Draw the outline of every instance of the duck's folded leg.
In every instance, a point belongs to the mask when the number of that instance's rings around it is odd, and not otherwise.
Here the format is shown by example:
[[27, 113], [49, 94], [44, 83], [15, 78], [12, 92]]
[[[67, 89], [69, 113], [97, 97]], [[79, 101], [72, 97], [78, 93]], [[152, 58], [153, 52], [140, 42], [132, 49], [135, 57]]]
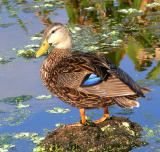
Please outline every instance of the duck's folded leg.
[[99, 123], [105, 121], [106, 119], [110, 119], [110, 116], [108, 111], [108, 107], [105, 107], [104, 110], [104, 116], [101, 118], [93, 122], [95, 123]]

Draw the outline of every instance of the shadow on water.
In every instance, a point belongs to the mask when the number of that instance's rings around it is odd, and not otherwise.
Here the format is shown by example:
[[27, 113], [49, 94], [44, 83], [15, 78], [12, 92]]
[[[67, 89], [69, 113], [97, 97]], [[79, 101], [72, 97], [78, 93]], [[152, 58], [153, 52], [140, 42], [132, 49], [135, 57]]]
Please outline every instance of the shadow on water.
[[[140, 84], [151, 87], [154, 91], [151, 91], [146, 99], [140, 99], [141, 103], [141, 107], [130, 111], [124, 110], [114, 106], [110, 108], [110, 113], [114, 115], [126, 116], [135, 121], [144, 127], [144, 138], [151, 143], [147, 146], [132, 151], [158, 151], [160, 147], [159, 145], [160, 139], [159, 128], [160, 122], [158, 115], [159, 111], [158, 107], [160, 84], [160, 33], [160, 14], [159, 10], [160, 2], [155, 0], [110, 0], [106, 1], [76, 0], [53, 1], [47, 0], [2, 0], [0, 3], [0, 32], [2, 36], [0, 38], [0, 85], [1, 83], [0, 91], [1, 93], [0, 98], [13, 97], [17, 96], [22, 97], [23, 94], [33, 95], [33, 98], [23, 103], [23, 98], [21, 101], [22, 105], [5, 102], [1, 99], [0, 105], [5, 108], [0, 108], [0, 116], [2, 121], [0, 123], [0, 133], [3, 134], [0, 138], [0, 148], [4, 148], [3, 144], [15, 144], [16, 148], [9, 149], [12, 151], [20, 151], [20, 149], [27, 149], [29, 152], [35, 146], [26, 140], [24, 147], [20, 146], [21, 141], [17, 139], [9, 140], [11, 134], [28, 131], [38, 132], [42, 137], [44, 128], [51, 129], [55, 128], [52, 124], [59, 126], [62, 123], [71, 123], [79, 120], [79, 114], [77, 110], [62, 102], [58, 99], [54, 97], [49, 98], [42, 96], [40, 100], [35, 97], [42, 94], [48, 94], [48, 91], [43, 86], [39, 77], [39, 70], [42, 59], [37, 60], [33, 58], [34, 52], [38, 49], [43, 33], [44, 28], [53, 22], [63, 22], [72, 35], [73, 45], [73, 53], [78, 51], [93, 52], [103, 55], [116, 65], [119, 66], [131, 75]], [[54, 107], [63, 107], [65, 109], [69, 109], [74, 113], [75, 118], [69, 113], [63, 114], [59, 113], [52, 116], [44, 111], [50, 109], [51, 105]], [[99, 117], [99, 110], [93, 110], [93, 112], [88, 112], [88, 116], [92, 117], [95, 119]], [[24, 135], [23, 139], [29, 139], [35, 141], [30, 135]], [[50, 124], [45, 121], [41, 124], [40, 116], [52, 123]], [[40, 125], [36, 128], [37, 124], [36, 122], [37, 116]], [[12, 48], [12, 42], [18, 45]], [[31, 144], [30, 150], [26, 146]], [[30, 105], [27, 108], [26, 104]], [[17, 108], [18, 105], [22, 108]], [[7, 132], [11, 133], [8, 135]], [[24, 110], [26, 108], [29, 110]]]

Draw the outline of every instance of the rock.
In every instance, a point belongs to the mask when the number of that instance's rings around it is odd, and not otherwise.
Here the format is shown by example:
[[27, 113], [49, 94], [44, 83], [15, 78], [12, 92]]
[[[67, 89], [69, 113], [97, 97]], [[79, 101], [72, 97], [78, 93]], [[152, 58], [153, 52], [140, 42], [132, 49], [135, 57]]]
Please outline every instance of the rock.
[[43, 149], [48, 152], [102, 152], [127, 152], [134, 148], [142, 146], [147, 145], [147, 142], [143, 141], [140, 140], [140, 139], [142, 128], [141, 126], [134, 122], [132, 122], [127, 118], [122, 117], [118, 117], [113, 116], [111, 119], [95, 125], [94, 123], [89, 123], [80, 127], [78, 127], [66, 125], [53, 131], [49, 133], [39, 146]]

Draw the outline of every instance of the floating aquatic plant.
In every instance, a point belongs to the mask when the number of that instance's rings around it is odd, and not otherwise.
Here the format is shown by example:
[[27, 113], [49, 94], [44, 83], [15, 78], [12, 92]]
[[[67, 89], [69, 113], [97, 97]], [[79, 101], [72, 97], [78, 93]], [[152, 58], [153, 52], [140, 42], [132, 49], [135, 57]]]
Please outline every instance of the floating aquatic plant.
[[11, 143], [13, 139], [12, 140], [12, 135], [11, 135], [7, 133], [5, 134], [1, 134], [0, 137], [0, 152], [9, 152], [7, 151], [11, 148], [14, 148], [16, 146], [12, 144]]
[[41, 38], [38, 34], [38, 36], [34, 36], [29, 39], [32, 41], [37, 41], [42, 39], [42, 36]]
[[38, 136], [38, 133], [24, 132], [20, 132], [22, 133], [18, 133], [13, 136], [14, 138], [19, 139], [33, 139]]
[[143, 13], [145, 11], [141, 10], [139, 10], [132, 8], [128, 8], [130, 9], [121, 9], [117, 11], [125, 14], [130, 14], [128, 15], [138, 13]]
[[11, 58], [7, 60], [3, 58], [0, 57], [0, 64], [4, 64], [12, 62], [13, 58]]
[[48, 99], [52, 98], [52, 95], [40, 95], [34, 98], [38, 99]]
[[19, 109], [30, 107], [30, 105], [29, 104], [25, 105], [21, 103], [20, 102], [17, 106], [18, 110]]
[[31, 49], [27, 49], [29, 50], [18, 50], [17, 52], [17, 56], [22, 57], [28, 58], [32, 58], [35, 57], [35, 50]]
[[14, 104], [18, 104], [28, 100], [32, 98], [32, 95], [20, 95], [22, 96], [14, 97], [8, 97], [0, 100], [2, 102], [6, 102]]
[[66, 113], [70, 111], [69, 109], [60, 108], [58, 107], [54, 107], [54, 108], [50, 110], [46, 110], [46, 112], [53, 113]]
[[61, 123], [60, 123], [56, 123], [55, 126], [57, 127], [61, 127], [65, 125]]
[[10, 148], [14, 148], [15, 146], [16, 145], [8, 144], [4, 144], [6, 145], [0, 146], [0, 152], [8, 152]]
[[1, 122], [4, 127], [5, 125], [8, 126], [17, 126], [23, 123], [24, 121], [25, 120], [30, 116], [31, 112], [30, 110], [26, 109], [21, 109], [19, 110], [18, 110], [13, 113], [13, 112], [8, 115], [10, 116], [3, 118], [3, 120]]
[[18, 133], [14, 135], [13, 134], [13, 138], [20, 139], [25, 139], [30, 140], [35, 144], [39, 144], [44, 138], [45, 137], [40, 137], [39, 138], [38, 133], [26, 132], [20, 132], [22, 133]]
[[160, 3], [158, 2], [153, 2], [155, 3], [146, 4], [146, 7], [150, 8], [159, 7], [160, 5]]

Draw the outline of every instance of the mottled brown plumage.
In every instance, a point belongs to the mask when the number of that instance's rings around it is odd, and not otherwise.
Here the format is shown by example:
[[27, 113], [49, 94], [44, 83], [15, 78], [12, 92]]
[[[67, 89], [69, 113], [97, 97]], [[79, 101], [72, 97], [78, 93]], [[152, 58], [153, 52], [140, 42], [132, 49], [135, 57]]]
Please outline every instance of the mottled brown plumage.
[[[41, 68], [40, 72], [43, 83], [47, 88], [51, 92], [60, 99], [74, 107], [81, 108], [89, 109], [98, 108], [104, 108], [113, 104], [116, 104], [121, 107], [126, 108], [131, 108], [140, 106], [136, 100], [140, 97], [144, 97], [143, 90], [140, 86], [136, 84], [132, 78], [122, 70], [111, 63], [105, 58], [94, 54], [86, 53], [78, 53], [71, 56], [71, 38], [67, 30], [59, 23], [54, 23], [48, 27], [45, 31], [44, 36], [44, 40], [50, 43], [57, 44], [53, 50], [47, 57], [43, 62]], [[87, 79], [90, 74], [94, 74], [101, 78], [100, 82], [96, 84], [88, 86], [83, 86], [83, 82]]]

